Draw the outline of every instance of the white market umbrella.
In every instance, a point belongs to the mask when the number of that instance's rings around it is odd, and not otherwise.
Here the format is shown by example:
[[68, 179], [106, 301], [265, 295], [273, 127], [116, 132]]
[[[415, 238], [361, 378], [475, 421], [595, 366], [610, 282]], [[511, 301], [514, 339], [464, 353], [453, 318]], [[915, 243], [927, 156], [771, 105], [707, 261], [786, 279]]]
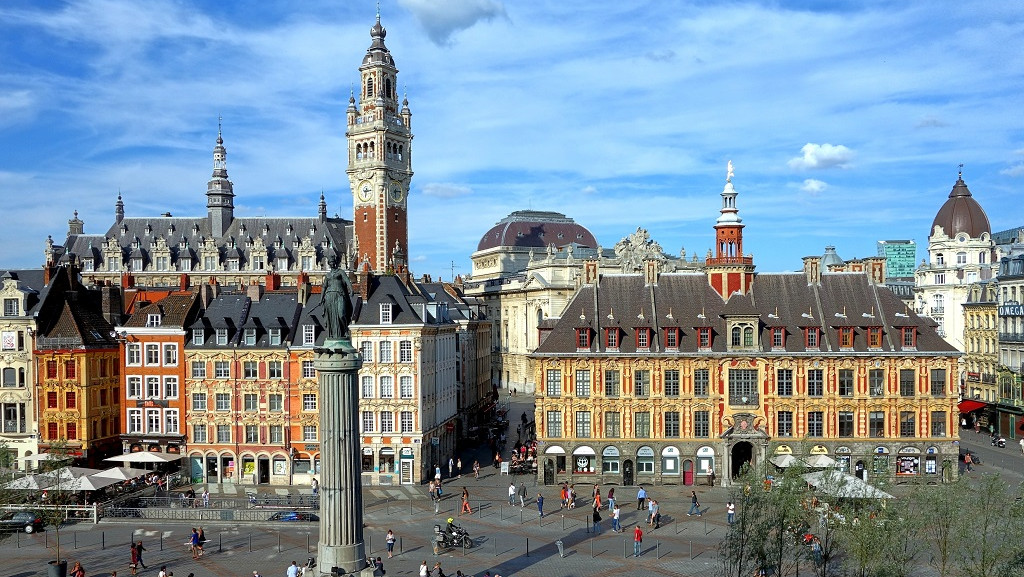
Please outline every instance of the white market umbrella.
[[119, 481], [134, 479], [149, 473], [147, 470], [127, 467], [114, 467], [91, 475], [93, 477], [111, 479]]
[[128, 453], [111, 457], [104, 459], [105, 461], [129, 463], [166, 463], [181, 460], [181, 454], [171, 454], [155, 452], [139, 451], [140, 452]]
[[4, 488], [15, 490], [37, 490], [44, 489], [54, 484], [55, 480], [52, 476], [43, 474], [31, 474], [14, 480], [6, 484]]
[[785, 468], [799, 464], [800, 460], [790, 454], [785, 454], [781, 455], [776, 455], [769, 460], [776, 466], [781, 468]]
[[76, 478], [66, 483], [62, 482], [59, 488], [69, 491], [74, 491], [97, 490], [110, 485], [119, 483], [120, 480], [91, 476], [93, 475]]
[[815, 454], [817, 455], [812, 455], [805, 459], [808, 466], [815, 468], [821, 468], [832, 467], [836, 465], [837, 461], [827, 455], [821, 454]]
[[37, 462], [48, 461], [71, 460], [73, 457], [64, 456], [60, 456], [50, 453], [40, 453], [31, 455], [18, 458], [26, 462]]
[[858, 477], [832, 469], [827, 469], [803, 475], [803, 479], [823, 493], [832, 496], [843, 498], [884, 499], [894, 498], [892, 495], [865, 482]]

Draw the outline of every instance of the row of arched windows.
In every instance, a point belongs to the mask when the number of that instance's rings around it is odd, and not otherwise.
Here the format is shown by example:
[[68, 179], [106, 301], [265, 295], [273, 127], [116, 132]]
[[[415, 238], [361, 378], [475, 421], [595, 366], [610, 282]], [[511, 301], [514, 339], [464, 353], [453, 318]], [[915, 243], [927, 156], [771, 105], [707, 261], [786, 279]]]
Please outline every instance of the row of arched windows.
[[[392, 80], [390, 77], [385, 77], [383, 85], [383, 90], [381, 95], [387, 98], [394, 99], [395, 97]], [[373, 98], [375, 95], [375, 87], [374, 78], [371, 74], [366, 80], [364, 92], [364, 98]]]

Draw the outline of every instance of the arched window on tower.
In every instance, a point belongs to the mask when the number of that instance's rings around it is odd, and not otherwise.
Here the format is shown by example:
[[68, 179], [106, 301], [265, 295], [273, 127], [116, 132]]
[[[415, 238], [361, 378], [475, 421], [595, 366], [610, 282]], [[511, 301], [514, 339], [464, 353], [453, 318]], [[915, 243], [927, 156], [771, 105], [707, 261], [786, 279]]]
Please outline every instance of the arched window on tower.
[[374, 96], [374, 89], [373, 76], [367, 78], [366, 91], [366, 97], [371, 98]]
[[403, 152], [403, 147], [404, 146], [400, 145], [398, 147], [398, 160], [402, 160]]
[[388, 98], [393, 98], [392, 89], [392, 84], [390, 78], [385, 78], [385, 96]]
[[369, 149], [368, 158], [375, 158], [375, 144], [371, 141], [369, 144]]

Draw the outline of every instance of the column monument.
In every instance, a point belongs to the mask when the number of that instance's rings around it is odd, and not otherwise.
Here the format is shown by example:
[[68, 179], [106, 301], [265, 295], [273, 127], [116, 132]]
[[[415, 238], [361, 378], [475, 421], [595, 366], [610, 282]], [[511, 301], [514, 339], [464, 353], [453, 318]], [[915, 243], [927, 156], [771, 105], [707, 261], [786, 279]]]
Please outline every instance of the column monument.
[[351, 342], [349, 328], [353, 313], [352, 288], [347, 274], [334, 258], [323, 282], [321, 301], [327, 334], [323, 346], [315, 349], [315, 367], [319, 376], [321, 459], [320, 496], [320, 531], [317, 566], [321, 575], [361, 573], [373, 575], [367, 568], [363, 536], [363, 510], [360, 463], [360, 437], [358, 427], [358, 371], [363, 361]]

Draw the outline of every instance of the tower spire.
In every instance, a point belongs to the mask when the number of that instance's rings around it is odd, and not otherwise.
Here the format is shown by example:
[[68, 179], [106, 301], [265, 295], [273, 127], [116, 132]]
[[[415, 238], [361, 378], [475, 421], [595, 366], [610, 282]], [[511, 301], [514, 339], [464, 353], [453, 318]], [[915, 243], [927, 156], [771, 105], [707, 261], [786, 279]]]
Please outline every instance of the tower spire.
[[716, 244], [713, 257], [709, 251], [706, 264], [709, 281], [714, 289], [726, 300], [735, 292], [747, 293], [753, 280], [754, 265], [752, 257], [744, 256], [742, 248], [742, 231], [744, 227], [738, 213], [736, 202], [737, 192], [732, 182], [734, 175], [733, 165], [730, 159], [727, 166], [727, 176], [725, 185], [721, 194], [722, 200], [722, 209], [714, 227], [716, 232]]
[[222, 117], [218, 115], [218, 134], [213, 153], [213, 170], [211, 178], [208, 182], [207, 198], [208, 216], [211, 234], [216, 238], [224, 235], [233, 220], [233, 186], [228, 177], [226, 166], [226, 150], [223, 144], [222, 129]]

